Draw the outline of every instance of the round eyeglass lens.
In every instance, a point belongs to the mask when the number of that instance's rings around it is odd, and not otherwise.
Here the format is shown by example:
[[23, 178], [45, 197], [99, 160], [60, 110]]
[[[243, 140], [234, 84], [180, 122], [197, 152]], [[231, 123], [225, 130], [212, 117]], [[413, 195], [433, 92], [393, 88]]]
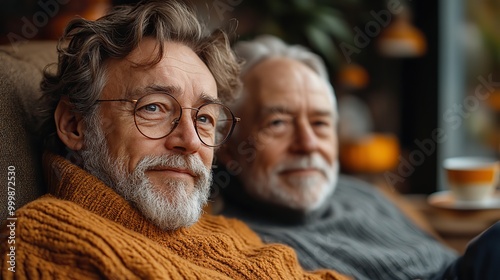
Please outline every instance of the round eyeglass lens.
[[218, 146], [224, 143], [230, 134], [234, 126], [234, 117], [229, 108], [221, 104], [215, 103], [209, 103], [201, 106], [196, 115], [196, 129], [200, 139], [206, 146]]
[[158, 139], [166, 136], [172, 132], [176, 125], [177, 120], [179, 120], [181, 115], [181, 107], [175, 98], [167, 94], [156, 93], [144, 96], [137, 101], [135, 109], [135, 122], [138, 129], [144, 136], [154, 139]]
[[[175, 98], [167, 94], [158, 93], [144, 96], [137, 101], [135, 109], [135, 122], [138, 129], [144, 136], [153, 139], [159, 139], [168, 135], [175, 129], [183, 111], [180, 104]], [[195, 110], [194, 117], [195, 128], [199, 138], [205, 145], [213, 147], [218, 146], [224, 143], [231, 133], [235, 124], [235, 118], [229, 108], [219, 103], [207, 103], [196, 109], [192, 108], [184, 108]]]

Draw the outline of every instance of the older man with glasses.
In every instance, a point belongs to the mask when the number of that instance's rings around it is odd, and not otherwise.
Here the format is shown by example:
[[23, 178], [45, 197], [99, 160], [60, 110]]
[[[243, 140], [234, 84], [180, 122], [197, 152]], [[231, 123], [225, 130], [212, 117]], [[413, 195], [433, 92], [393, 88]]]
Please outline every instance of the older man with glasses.
[[254, 232], [237, 220], [201, 214], [209, 195], [214, 148], [220, 146], [230, 135], [238, 120], [222, 102], [229, 101], [238, 85], [239, 66], [232, 53], [223, 31], [207, 32], [188, 8], [174, 1], [146, 1], [133, 6], [119, 6], [97, 21], [78, 19], [70, 23], [60, 44], [57, 70], [45, 72], [41, 88], [44, 98], [42, 133], [45, 137], [47, 150], [43, 160], [50, 193], [16, 210], [16, 244], [5, 242], [0, 243], [2, 279], [295, 279], [345, 279], [342, 275], [332, 271], [307, 272], [300, 267], [292, 249], [282, 245], [264, 245]]

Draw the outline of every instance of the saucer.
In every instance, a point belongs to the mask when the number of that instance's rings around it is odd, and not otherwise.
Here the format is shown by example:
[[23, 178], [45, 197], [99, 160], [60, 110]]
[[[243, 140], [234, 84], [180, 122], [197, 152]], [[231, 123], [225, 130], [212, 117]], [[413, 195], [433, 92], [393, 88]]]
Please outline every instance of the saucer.
[[441, 208], [461, 210], [470, 210], [493, 209], [500, 209], [500, 191], [496, 191], [493, 196], [485, 200], [481, 201], [458, 201], [453, 195], [450, 191], [440, 191], [432, 194], [428, 196], [427, 200], [430, 205]]

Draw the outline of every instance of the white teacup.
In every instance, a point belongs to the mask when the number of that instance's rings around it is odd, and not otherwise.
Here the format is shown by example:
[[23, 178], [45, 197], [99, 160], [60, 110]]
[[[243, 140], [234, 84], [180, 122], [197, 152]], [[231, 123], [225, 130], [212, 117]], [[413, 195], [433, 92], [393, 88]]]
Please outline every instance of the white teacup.
[[455, 197], [458, 201], [471, 202], [479, 202], [484, 201], [491, 197], [495, 190], [498, 182], [499, 171], [500, 169], [498, 160], [484, 157], [452, 157], [444, 160], [443, 165], [446, 175], [448, 186]]

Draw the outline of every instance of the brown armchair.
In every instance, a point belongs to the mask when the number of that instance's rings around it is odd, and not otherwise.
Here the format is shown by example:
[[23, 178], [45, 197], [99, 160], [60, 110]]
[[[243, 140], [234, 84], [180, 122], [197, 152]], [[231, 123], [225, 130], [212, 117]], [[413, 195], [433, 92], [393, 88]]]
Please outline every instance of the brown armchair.
[[[18, 45], [0, 45], [0, 107], [1, 121], [0, 134], [2, 141], [0, 163], [4, 187], [0, 193], [0, 217], [3, 222], [9, 216], [8, 203], [9, 196], [13, 197], [14, 208], [18, 209], [23, 205], [41, 195], [45, 192], [43, 176], [41, 165], [41, 140], [34, 134], [37, 119], [34, 113], [40, 94], [39, 86], [42, 78], [42, 71], [46, 65], [57, 60], [56, 41], [34, 41]], [[9, 186], [14, 188], [15, 194], [7, 191]], [[11, 170], [15, 173], [7, 173]]]

